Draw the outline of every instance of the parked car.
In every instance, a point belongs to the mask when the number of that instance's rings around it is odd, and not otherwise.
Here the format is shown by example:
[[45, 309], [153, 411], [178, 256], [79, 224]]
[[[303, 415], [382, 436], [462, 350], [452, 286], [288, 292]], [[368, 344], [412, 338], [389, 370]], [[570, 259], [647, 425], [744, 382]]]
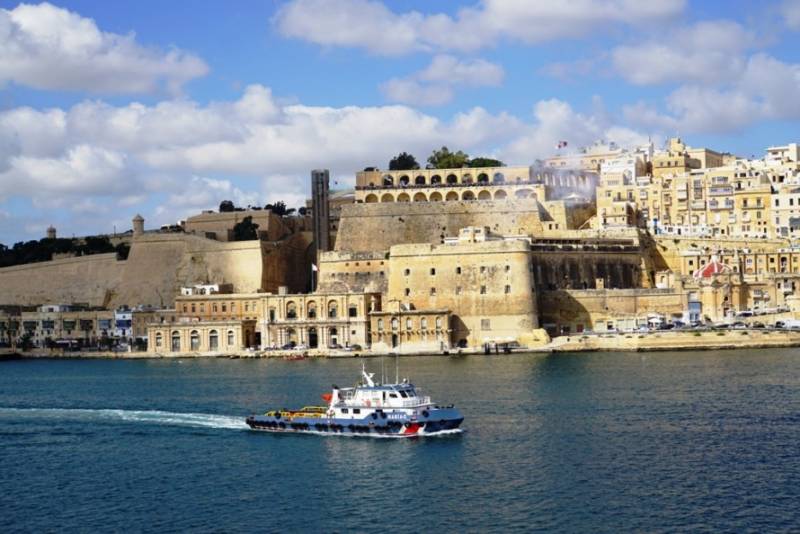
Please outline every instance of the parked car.
[[758, 321], [751, 323], [751, 327], [754, 328], [762, 329], [765, 328], [765, 324], [759, 321]]
[[731, 328], [736, 329], [745, 329], [748, 327], [747, 326], [744, 322], [738, 321], [731, 324]]

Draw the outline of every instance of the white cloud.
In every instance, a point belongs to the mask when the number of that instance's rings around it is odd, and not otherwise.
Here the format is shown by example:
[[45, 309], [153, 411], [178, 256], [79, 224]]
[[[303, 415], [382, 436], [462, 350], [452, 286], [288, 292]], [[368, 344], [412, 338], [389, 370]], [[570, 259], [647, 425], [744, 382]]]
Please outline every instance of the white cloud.
[[780, 9], [783, 16], [785, 24], [792, 30], [800, 30], [800, 0], [785, 0], [782, 4]]
[[174, 94], [188, 81], [206, 74], [209, 68], [201, 59], [191, 54], [175, 49], [167, 51], [144, 47], [137, 43], [134, 34], [120, 35], [101, 31], [93, 20], [47, 3], [35, 5], [22, 4], [11, 10], [0, 9], [0, 84], [11, 82], [39, 89], [52, 90], [82, 90], [99, 93], [145, 93], [165, 89]]
[[619, 46], [612, 51], [611, 58], [614, 69], [625, 79], [635, 84], [646, 85], [675, 82], [720, 83], [736, 79], [745, 68], [746, 62], [740, 53], [756, 44], [756, 37], [736, 22], [720, 20], [702, 22], [646, 42], [633, 45]]
[[625, 107], [624, 116], [628, 122], [651, 128], [676, 129], [682, 132], [730, 132], [739, 130], [751, 124], [767, 119], [790, 120], [800, 119], [800, 101], [795, 97], [800, 91], [800, 65], [785, 63], [765, 54], [756, 54], [747, 61], [738, 79], [727, 87], [707, 87], [696, 85], [681, 86], [670, 94], [666, 100], [667, 113], [662, 113], [643, 103]]
[[427, 15], [414, 11], [396, 14], [379, 1], [361, 0], [292, 0], [278, 10], [273, 22], [283, 35], [325, 46], [362, 48], [379, 55], [397, 55], [420, 51], [454, 50], [471, 51], [495, 45], [499, 39], [507, 39], [532, 44], [563, 38], [578, 38], [620, 24], [626, 25], [653, 24], [681, 13], [685, 6], [685, 0], [664, 0], [656, 2], [642, 2], [638, 0], [575, 0], [568, 2], [535, 2], [524, 0], [484, 0], [473, 6], [461, 9], [453, 16], [441, 13]]
[[223, 180], [197, 176], [193, 176], [184, 183], [181, 192], [170, 195], [165, 203], [158, 206], [155, 210], [155, 214], [159, 221], [166, 220], [172, 221], [190, 216], [198, 213], [204, 209], [216, 209], [222, 200], [231, 200], [238, 206], [261, 205], [258, 192], [246, 192], [236, 186], [229, 180]]
[[381, 90], [386, 98], [390, 101], [423, 106], [434, 106], [447, 103], [453, 98], [456, 88], [468, 87], [495, 86], [501, 85], [505, 76], [505, 71], [501, 66], [482, 59], [464, 60], [448, 55], [436, 55], [427, 67], [405, 78], [392, 78], [381, 85]]

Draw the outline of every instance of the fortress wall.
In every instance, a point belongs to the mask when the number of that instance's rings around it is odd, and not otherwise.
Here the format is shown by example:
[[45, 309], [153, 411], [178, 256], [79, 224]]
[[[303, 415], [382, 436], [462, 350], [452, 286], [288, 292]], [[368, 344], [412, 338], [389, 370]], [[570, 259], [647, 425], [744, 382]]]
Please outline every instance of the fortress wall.
[[380, 203], [368, 204], [362, 203], [343, 206], [336, 250], [349, 252], [387, 250], [393, 245], [409, 243], [440, 243], [444, 237], [456, 237], [460, 229], [467, 226], [487, 226], [495, 233], [507, 235], [520, 234], [540, 234], [542, 230], [538, 201], [531, 199], [514, 199], [516, 200], [400, 203]]
[[314, 254], [311, 245], [311, 237], [309, 233], [297, 233], [282, 241], [275, 243], [262, 242], [263, 268], [261, 286], [267, 292], [277, 293], [280, 286], [287, 286], [290, 293], [298, 293], [310, 290], [311, 263]]
[[0, 304], [33, 305], [48, 303], [66, 303], [81, 302], [96, 306], [106, 305], [109, 297], [108, 290], [115, 288], [120, 282], [126, 261], [117, 261], [115, 253], [84, 256], [16, 266], [0, 269]]
[[320, 257], [318, 287], [319, 291], [336, 292], [344, 292], [349, 291], [358, 293], [369, 292], [378, 292], [385, 293], [388, 288], [388, 263], [387, 253], [382, 251], [374, 252], [358, 252], [354, 253], [330, 251], [322, 253]]

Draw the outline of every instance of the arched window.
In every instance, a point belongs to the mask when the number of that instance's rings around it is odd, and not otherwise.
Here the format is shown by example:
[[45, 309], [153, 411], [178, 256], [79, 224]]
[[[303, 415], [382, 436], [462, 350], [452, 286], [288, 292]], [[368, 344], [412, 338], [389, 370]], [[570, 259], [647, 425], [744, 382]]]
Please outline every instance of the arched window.
[[390, 175], [386, 174], [388, 175], [384, 175], [382, 180], [384, 186], [393, 186], [394, 184], [394, 178]]
[[505, 182], [505, 178], [503, 174], [499, 172], [498, 172], [494, 174], [493, 178], [493, 182], [496, 183], [503, 183]]
[[209, 334], [209, 349], [212, 350], [217, 350], [219, 347], [219, 338], [217, 330], [211, 330]]
[[381, 318], [380, 317], [377, 321], [377, 330], [379, 331], [383, 331], [384, 327], [383, 319]]
[[307, 317], [310, 319], [315, 319], [317, 315], [316, 307], [316, 303], [312, 301], [307, 303]]
[[171, 335], [171, 349], [174, 353], [180, 351], [180, 333], [177, 331], [173, 331]]
[[161, 348], [162, 347], [163, 337], [162, 339], [162, 335], [160, 332], [156, 334], [155, 339], [155, 345], [157, 348]]
[[437, 330], [442, 328], [442, 318], [440, 317], [436, 317], [435, 321], [435, 325]]
[[396, 318], [392, 318], [391, 322], [392, 330], [398, 330], [399, 326], [399, 320]]
[[487, 183], [489, 180], [489, 178], [487, 174], [486, 173], [482, 173], [478, 175], [477, 181], [480, 183]]
[[400, 177], [399, 181], [399, 185], [404, 186], [405, 186], [409, 185], [410, 181], [410, 179], [408, 175], [404, 175]]
[[336, 301], [330, 301], [328, 304], [328, 317], [331, 318], [336, 318], [338, 314], [338, 305]]
[[235, 344], [235, 334], [233, 330], [229, 330], [227, 333], [227, 344], [230, 348], [231, 347]]
[[462, 176], [462, 183], [465, 184], [469, 184], [473, 183], [473, 178], [471, 174], [467, 173]]
[[418, 185], [425, 185], [425, 177], [422, 175], [418, 175], [415, 179], [415, 184]]
[[296, 319], [297, 317], [297, 313], [296, 304], [292, 301], [291, 301], [286, 304], [286, 315], [287, 319]]
[[456, 184], [458, 183], [458, 179], [456, 175], [454, 174], [449, 174], [446, 179], [446, 183], [449, 184]]
[[190, 346], [192, 351], [197, 351], [200, 347], [200, 340], [199, 331], [193, 330], [190, 334]]
[[407, 318], [406, 321], [406, 328], [407, 330], [411, 330], [413, 326], [413, 322], [411, 318]]
[[365, 199], [365, 203], [376, 203], [378, 202], [378, 198], [377, 195], [373, 194], [368, 194]]
[[421, 192], [418, 192], [414, 195], [413, 200], [415, 202], [423, 202], [427, 201], [427, 198], [425, 194]]
[[426, 330], [428, 326], [427, 323], [427, 318], [423, 317], [420, 321], [420, 327], [422, 330]]
[[431, 179], [430, 183], [433, 185], [437, 185], [442, 183], [442, 179], [440, 175], [436, 174], [432, 176]]

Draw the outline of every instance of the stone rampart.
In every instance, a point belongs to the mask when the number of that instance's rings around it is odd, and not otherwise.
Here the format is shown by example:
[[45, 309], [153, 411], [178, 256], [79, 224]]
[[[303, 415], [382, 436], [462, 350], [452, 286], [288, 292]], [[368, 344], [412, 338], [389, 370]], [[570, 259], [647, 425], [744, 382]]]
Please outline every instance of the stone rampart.
[[350, 252], [387, 250], [394, 245], [412, 243], [423, 243], [440, 244], [445, 237], [456, 237], [460, 229], [468, 226], [489, 227], [493, 233], [502, 235], [539, 234], [543, 231], [539, 211], [539, 203], [533, 199], [517, 199], [519, 200], [430, 202], [361, 203], [343, 206], [342, 211], [336, 250]]

